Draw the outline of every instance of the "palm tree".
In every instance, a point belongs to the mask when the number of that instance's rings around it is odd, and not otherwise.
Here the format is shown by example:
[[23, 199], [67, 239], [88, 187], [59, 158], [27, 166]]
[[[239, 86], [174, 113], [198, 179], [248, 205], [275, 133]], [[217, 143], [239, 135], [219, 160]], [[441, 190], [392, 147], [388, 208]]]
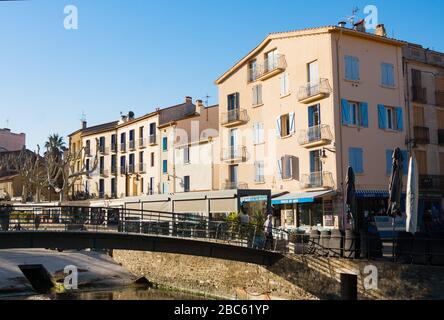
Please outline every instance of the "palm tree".
[[46, 152], [48, 152], [53, 155], [60, 157], [64, 154], [63, 153], [66, 149], [66, 144], [63, 137], [58, 135], [59, 134], [53, 134], [48, 137], [48, 141], [45, 144]]

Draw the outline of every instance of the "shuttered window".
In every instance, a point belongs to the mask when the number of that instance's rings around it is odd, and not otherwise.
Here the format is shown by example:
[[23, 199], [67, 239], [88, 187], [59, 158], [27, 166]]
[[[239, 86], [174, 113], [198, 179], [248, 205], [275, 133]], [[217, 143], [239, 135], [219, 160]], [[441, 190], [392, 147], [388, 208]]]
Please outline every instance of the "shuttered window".
[[382, 85], [393, 87], [395, 86], [394, 72], [394, 68], [393, 64], [386, 63], [382, 63], [381, 66], [381, 81]]
[[359, 65], [359, 60], [357, 57], [351, 56], [345, 56], [345, 76], [347, 80], [357, 81], [360, 80]]

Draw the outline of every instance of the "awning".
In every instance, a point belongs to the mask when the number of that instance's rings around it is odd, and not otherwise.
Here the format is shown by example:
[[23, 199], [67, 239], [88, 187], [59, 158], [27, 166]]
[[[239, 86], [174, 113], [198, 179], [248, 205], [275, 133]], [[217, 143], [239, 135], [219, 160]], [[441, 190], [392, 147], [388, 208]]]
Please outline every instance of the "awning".
[[312, 203], [316, 200], [315, 199], [330, 195], [334, 195], [336, 191], [329, 190], [325, 191], [314, 192], [296, 193], [290, 193], [276, 198], [272, 200], [272, 204], [275, 205], [285, 204], [304, 203]]

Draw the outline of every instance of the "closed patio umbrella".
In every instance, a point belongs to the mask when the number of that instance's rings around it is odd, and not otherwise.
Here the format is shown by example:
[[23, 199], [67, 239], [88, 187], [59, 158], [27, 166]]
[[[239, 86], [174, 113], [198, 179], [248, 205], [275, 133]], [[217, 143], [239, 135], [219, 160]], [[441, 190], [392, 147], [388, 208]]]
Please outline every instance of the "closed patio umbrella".
[[354, 231], [358, 231], [359, 229], [359, 220], [356, 213], [356, 198], [355, 179], [355, 175], [352, 167], [348, 167], [346, 181], [346, 209], [347, 215], [351, 218], [352, 224], [352, 230]]
[[418, 184], [418, 172], [416, 159], [413, 155], [410, 159], [409, 166], [407, 185], [406, 200], [406, 218], [407, 216], [406, 225], [406, 232], [410, 233], [415, 234], [417, 230], [418, 206], [418, 201], [419, 197], [418, 193], [419, 189]]

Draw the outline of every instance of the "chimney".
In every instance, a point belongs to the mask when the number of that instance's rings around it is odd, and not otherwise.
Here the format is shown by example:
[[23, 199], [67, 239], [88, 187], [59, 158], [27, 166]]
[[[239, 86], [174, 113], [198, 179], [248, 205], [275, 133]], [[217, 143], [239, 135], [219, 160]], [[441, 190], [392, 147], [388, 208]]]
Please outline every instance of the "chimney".
[[386, 29], [385, 28], [384, 24], [378, 24], [376, 27], [375, 31], [375, 35], [377, 35], [383, 37], [387, 37]]
[[188, 96], [186, 96], [185, 99], [185, 103], [190, 104], [192, 103], [192, 97]]
[[87, 121], [86, 120], [82, 120], [81, 123], [81, 127], [83, 130], [87, 128]]
[[201, 100], [196, 100], [196, 110], [201, 116], [205, 110], [205, 106], [203, 105], [203, 101]]
[[128, 114], [127, 118], [129, 119], [127, 120], [134, 120], [135, 116], [135, 113], [133, 111], [129, 111]]
[[338, 27], [345, 28], [346, 26], [346, 22], [345, 21], [341, 21], [339, 22], [338, 23]]
[[354, 24], [354, 30], [361, 32], [366, 32], [365, 24], [365, 20], [363, 19], [358, 22]]

